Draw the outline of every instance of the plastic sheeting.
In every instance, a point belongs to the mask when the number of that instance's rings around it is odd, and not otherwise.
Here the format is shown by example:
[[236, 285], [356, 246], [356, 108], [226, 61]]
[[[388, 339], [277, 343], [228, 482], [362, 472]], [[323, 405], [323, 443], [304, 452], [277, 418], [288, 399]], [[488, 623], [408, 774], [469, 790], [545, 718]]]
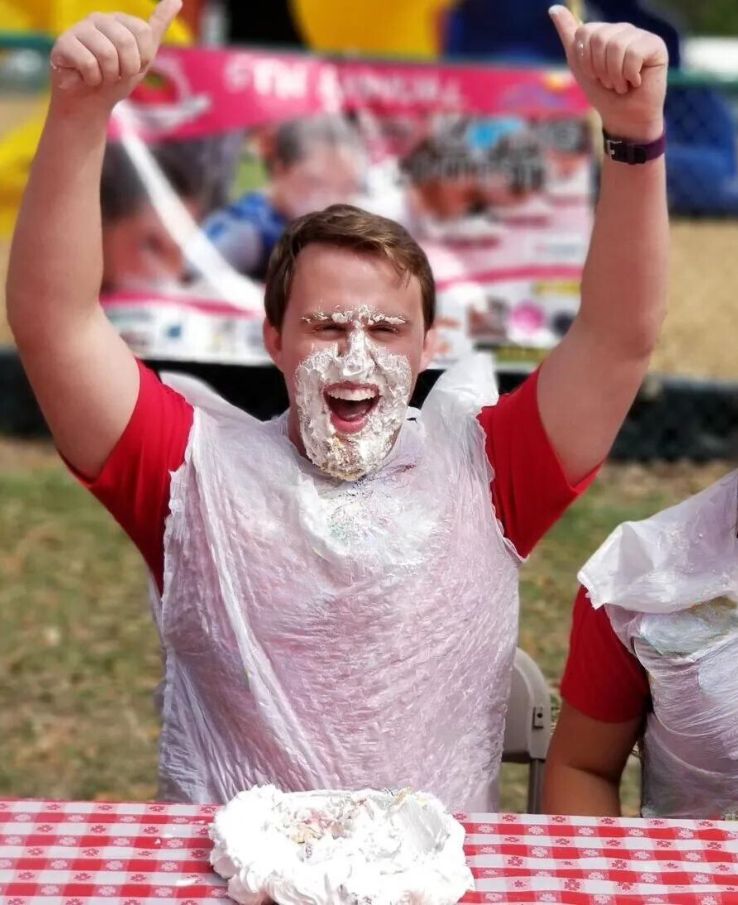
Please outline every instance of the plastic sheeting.
[[174, 800], [225, 802], [242, 789], [271, 782], [288, 792], [316, 788], [413, 788], [434, 793], [450, 808], [493, 809], [517, 626], [518, 559], [501, 535], [490, 500], [490, 470], [476, 413], [497, 397], [491, 360], [478, 356], [450, 370], [438, 382], [420, 412], [410, 409], [394, 448], [379, 471], [351, 484], [323, 476], [287, 439], [285, 418], [261, 424], [185, 378], [166, 378], [197, 406], [186, 462], [172, 479], [171, 515], [166, 529], [165, 593], [154, 609], [166, 659], [160, 763], [161, 795]]
[[738, 472], [734, 472], [696, 496], [645, 521], [620, 525], [579, 574], [595, 606], [606, 604], [609, 617], [617, 636], [637, 657], [648, 673], [654, 711], [648, 715], [644, 737], [643, 816], [729, 818], [738, 815], [738, 672], [735, 668], [738, 646]]

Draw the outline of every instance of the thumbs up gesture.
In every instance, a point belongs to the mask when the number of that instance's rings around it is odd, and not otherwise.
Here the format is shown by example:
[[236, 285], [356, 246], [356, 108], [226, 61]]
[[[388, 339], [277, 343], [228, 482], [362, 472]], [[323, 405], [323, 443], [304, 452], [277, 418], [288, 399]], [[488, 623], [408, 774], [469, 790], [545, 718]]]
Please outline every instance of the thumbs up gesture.
[[51, 52], [52, 80], [52, 93], [71, 101], [84, 99], [99, 102], [102, 107], [111, 108], [119, 101], [127, 97], [142, 79], [155, 56], [167, 30], [181, 8], [183, 0], [160, 0], [148, 21], [124, 14], [93, 14], [78, 23], [58, 38]]
[[609, 24], [597, 23], [581, 24], [565, 6], [555, 5], [549, 11], [563, 45], [570, 69], [592, 105], [600, 115], [605, 129], [612, 135], [633, 140], [649, 141], [660, 137], [663, 130], [663, 109], [667, 83], [668, 53], [664, 42], [657, 36], [627, 23]]

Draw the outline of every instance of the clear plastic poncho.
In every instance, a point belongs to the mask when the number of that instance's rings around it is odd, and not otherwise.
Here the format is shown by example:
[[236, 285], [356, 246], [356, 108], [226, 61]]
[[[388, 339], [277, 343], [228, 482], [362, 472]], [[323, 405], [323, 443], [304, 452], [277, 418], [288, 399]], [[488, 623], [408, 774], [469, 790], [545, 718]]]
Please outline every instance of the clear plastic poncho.
[[733, 472], [707, 490], [642, 522], [622, 524], [586, 564], [579, 575], [596, 608], [604, 604], [616, 634], [647, 670], [654, 710], [648, 715], [643, 743], [643, 815], [682, 818], [731, 818], [738, 814], [738, 514], [738, 472]]
[[171, 514], [166, 526], [164, 594], [153, 606], [165, 657], [160, 752], [160, 793], [171, 801], [225, 802], [242, 789], [270, 782], [287, 791], [320, 788], [412, 788], [434, 792], [448, 807], [479, 810], [494, 809], [512, 662], [517, 632], [519, 560], [501, 534], [490, 499], [491, 472], [477, 415], [481, 407], [497, 400], [492, 362], [480, 355], [445, 373], [419, 411], [410, 409], [397, 441], [381, 469], [352, 484], [328, 478], [301, 456], [286, 435], [286, 417], [262, 424], [188, 378], [166, 378], [196, 406], [185, 462], [172, 478]]

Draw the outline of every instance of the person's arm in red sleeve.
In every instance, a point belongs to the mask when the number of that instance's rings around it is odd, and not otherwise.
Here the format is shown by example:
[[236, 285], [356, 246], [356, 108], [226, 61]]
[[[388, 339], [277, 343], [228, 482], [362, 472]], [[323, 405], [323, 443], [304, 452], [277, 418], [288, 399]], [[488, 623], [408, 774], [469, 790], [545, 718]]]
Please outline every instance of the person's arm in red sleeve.
[[537, 397], [539, 372], [535, 372], [516, 391], [501, 397], [497, 405], [484, 408], [477, 418], [484, 430], [487, 456], [494, 473], [491, 489], [496, 514], [505, 534], [521, 557], [526, 557], [541, 538], [578, 496], [584, 492], [594, 479], [597, 469], [577, 484], [570, 483], [542, 421]]
[[139, 392], [132, 415], [122, 435], [96, 476], [84, 476], [69, 466], [75, 475], [111, 513], [140, 550], [161, 592], [163, 583], [164, 529], [169, 510], [171, 473], [177, 470], [183, 462], [193, 419], [193, 408], [180, 394], [161, 383], [154, 373], [139, 362]]
[[640, 734], [650, 706], [650, 694], [646, 673], [638, 661], [616, 637], [604, 608], [594, 610], [584, 589], [580, 589], [574, 608], [569, 656], [561, 688], [562, 708], [547, 756], [543, 803], [545, 813], [615, 816], [620, 814], [619, 786], [626, 762]]

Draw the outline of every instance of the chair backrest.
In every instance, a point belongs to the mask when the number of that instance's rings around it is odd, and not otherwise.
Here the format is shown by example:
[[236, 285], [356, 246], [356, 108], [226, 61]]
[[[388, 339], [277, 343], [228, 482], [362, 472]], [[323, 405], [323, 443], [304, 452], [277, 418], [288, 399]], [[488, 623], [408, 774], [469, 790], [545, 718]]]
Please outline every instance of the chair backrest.
[[546, 680], [536, 662], [526, 653], [518, 647], [515, 656], [506, 720], [502, 762], [529, 764], [528, 813], [540, 813], [543, 771], [551, 734], [551, 712], [550, 691]]

